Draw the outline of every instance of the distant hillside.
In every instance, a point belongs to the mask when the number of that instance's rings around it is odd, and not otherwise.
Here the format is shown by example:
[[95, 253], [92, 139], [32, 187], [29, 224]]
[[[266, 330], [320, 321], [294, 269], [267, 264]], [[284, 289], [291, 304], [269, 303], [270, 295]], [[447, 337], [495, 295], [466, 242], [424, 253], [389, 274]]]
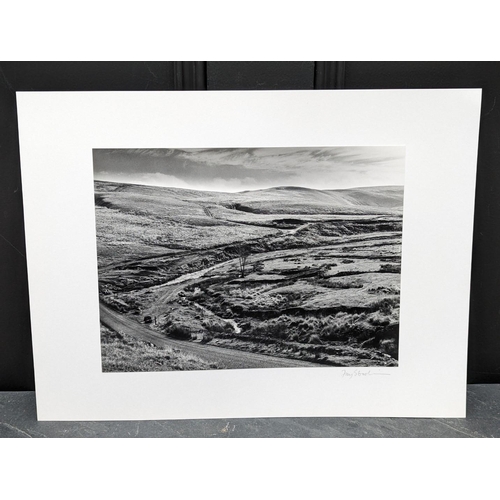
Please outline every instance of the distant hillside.
[[332, 191], [324, 191], [326, 192], [342, 196], [346, 202], [350, 201], [353, 205], [374, 207], [397, 208], [403, 209], [403, 186], [380, 186], [378, 187], [366, 187]]
[[[301, 187], [287, 186], [233, 193], [204, 191], [176, 188], [114, 183], [101, 181], [95, 181], [96, 193], [125, 193], [140, 202], [146, 198], [151, 202], [154, 200], [167, 205], [171, 203], [183, 205], [193, 203], [214, 204], [221, 205], [227, 208], [257, 214], [287, 213], [294, 214], [361, 213], [365, 212], [374, 213], [400, 212], [403, 207], [403, 186], [387, 186], [365, 187], [337, 190], [319, 190]], [[105, 197], [112, 203], [113, 196]]]
[[403, 206], [403, 187], [369, 187], [345, 190], [319, 190], [301, 187], [283, 186], [266, 189], [233, 193], [227, 193], [224, 197], [240, 205], [240, 209], [260, 213], [329, 213], [346, 211], [350, 213], [395, 210], [401, 210]]

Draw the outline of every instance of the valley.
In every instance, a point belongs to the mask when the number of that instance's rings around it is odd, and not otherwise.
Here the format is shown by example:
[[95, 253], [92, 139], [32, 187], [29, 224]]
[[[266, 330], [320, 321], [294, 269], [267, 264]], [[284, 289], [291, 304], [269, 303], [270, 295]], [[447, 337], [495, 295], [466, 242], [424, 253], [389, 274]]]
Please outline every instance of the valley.
[[[169, 368], [160, 362], [159, 369], [216, 369], [294, 366], [397, 366], [398, 360], [403, 188], [396, 186], [335, 190], [319, 190], [288, 186], [235, 193], [204, 191], [95, 181], [96, 223], [100, 297], [103, 325], [120, 336], [120, 323], [133, 338], [136, 324], [136, 338], [142, 342], [174, 346], [176, 350], [193, 352], [201, 362], [192, 361], [187, 368]], [[210, 365], [214, 350], [229, 354]], [[103, 364], [103, 371], [115, 371], [117, 364]], [[250, 362], [238, 352], [254, 356]], [[126, 369], [134, 371], [133, 363]]]

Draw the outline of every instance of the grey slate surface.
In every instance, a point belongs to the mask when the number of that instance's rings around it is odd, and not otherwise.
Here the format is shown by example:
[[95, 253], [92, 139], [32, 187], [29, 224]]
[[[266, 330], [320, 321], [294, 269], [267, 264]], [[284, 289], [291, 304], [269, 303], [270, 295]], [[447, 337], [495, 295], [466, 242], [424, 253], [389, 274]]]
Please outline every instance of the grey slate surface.
[[0, 392], [0, 438], [196, 438], [379, 438], [485, 438], [500, 437], [500, 385], [469, 385], [467, 393], [467, 419], [363, 418], [285, 418], [152, 421], [60, 422], [37, 422], [36, 417], [35, 392]]

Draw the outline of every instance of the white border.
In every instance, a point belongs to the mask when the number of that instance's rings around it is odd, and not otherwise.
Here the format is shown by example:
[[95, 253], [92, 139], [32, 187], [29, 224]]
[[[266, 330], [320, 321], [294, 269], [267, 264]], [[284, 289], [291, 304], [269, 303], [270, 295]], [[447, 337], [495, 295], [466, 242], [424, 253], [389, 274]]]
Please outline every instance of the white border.
[[[25, 221], [38, 414], [39, 420], [106, 420], [310, 416], [375, 416], [464, 417], [470, 269], [477, 148], [481, 90], [446, 90], [199, 92], [17, 92]], [[371, 375], [346, 377], [342, 368], [300, 368], [182, 372], [105, 374], [101, 373], [92, 157], [92, 148], [166, 148], [300, 146], [345, 146], [406, 145], [401, 312], [400, 367], [388, 369], [370, 369]]]

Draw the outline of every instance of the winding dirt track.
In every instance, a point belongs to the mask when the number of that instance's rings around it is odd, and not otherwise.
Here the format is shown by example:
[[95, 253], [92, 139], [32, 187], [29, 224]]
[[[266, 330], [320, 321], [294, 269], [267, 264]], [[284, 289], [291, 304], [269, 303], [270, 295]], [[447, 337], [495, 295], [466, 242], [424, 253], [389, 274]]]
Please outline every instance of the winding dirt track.
[[167, 347], [176, 348], [184, 352], [195, 355], [211, 363], [216, 362], [227, 368], [235, 369], [254, 368], [312, 367], [321, 367], [322, 365], [309, 362], [276, 357], [200, 344], [167, 338], [126, 316], [112, 310], [101, 303], [100, 308], [100, 318], [102, 323], [113, 330], [129, 335], [139, 340], [149, 342], [159, 347]]

